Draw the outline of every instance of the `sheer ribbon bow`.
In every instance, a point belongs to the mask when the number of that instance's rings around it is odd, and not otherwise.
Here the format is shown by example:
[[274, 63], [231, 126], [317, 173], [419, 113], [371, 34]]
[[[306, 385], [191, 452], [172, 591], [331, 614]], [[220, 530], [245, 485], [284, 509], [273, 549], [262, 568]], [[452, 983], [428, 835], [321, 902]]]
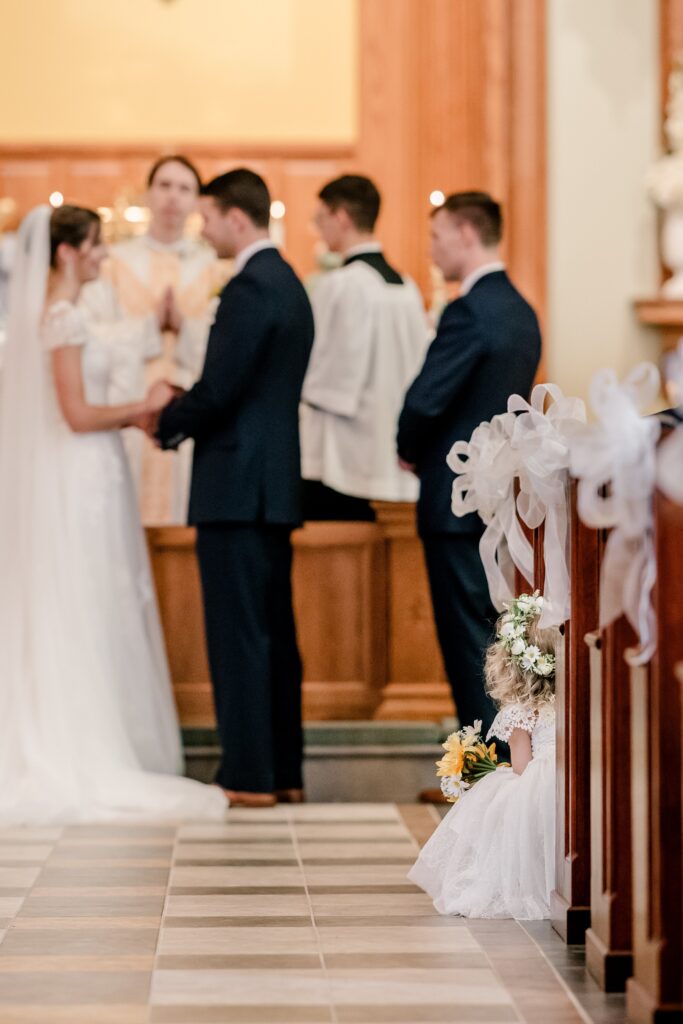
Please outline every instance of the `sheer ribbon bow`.
[[469, 441], [457, 441], [447, 457], [448, 466], [457, 474], [452, 491], [452, 512], [459, 518], [475, 511], [487, 526], [480, 542], [480, 552], [494, 606], [500, 611], [514, 595], [514, 567], [516, 566], [530, 583], [533, 579], [533, 550], [518, 521], [515, 505], [514, 481], [519, 471], [518, 454], [511, 445], [516, 418], [513, 412], [506, 412], [480, 424], [474, 431]]
[[[545, 523], [543, 553], [545, 574], [543, 611], [540, 620], [540, 626], [561, 625], [570, 615], [570, 580], [567, 562], [568, 514], [568, 475], [571, 439], [586, 422], [585, 404], [579, 398], [565, 397], [559, 386], [552, 384], [538, 384], [532, 391], [530, 403], [518, 395], [511, 396], [508, 402], [508, 411], [518, 413], [513, 430], [512, 445], [518, 456], [520, 488], [517, 500], [517, 512], [528, 528], [534, 529]], [[553, 400], [544, 413], [546, 398]]]
[[620, 383], [612, 369], [602, 370], [594, 376], [590, 390], [591, 405], [599, 422], [586, 427], [572, 442], [570, 469], [578, 479], [578, 510], [581, 520], [589, 527], [610, 529], [601, 567], [600, 594], [600, 626], [606, 626], [624, 613], [639, 637], [640, 647], [636, 661], [642, 664], [649, 660], [655, 649], [655, 624], [651, 593], [656, 576], [656, 564], [653, 544], [651, 499], [656, 477], [656, 443], [660, 430], [659, 422], [642, 415], [659, 393], [659, 373], [653, 364], [641, 363]]

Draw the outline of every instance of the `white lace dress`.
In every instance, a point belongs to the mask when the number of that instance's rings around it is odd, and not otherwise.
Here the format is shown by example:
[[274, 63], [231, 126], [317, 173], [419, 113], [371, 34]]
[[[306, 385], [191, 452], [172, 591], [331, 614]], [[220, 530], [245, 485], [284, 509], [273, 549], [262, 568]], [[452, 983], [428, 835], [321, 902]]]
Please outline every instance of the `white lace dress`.
[[514, 728], [521, 728], [531, 735], [533, 758], [521, 775], [516, 775], [511, 768], [501, 767], [483, 778], [464, 794], [445, 817], [424, 847], [408, 877], [430, 894], [439, 913], [477, 918], [516, 918], [522, 920], [549, 918], [549, 897], [554, 885], [555, 781], [555, 713], [551, 704], [535, 710], [513, 703], [501, 708], [487, 736], [508, 741]]
[[[10, 619], [0, 622], [0, 640], [6, 659], [0, 694], [0, 825], [89, 822], [128, 819], [222, 818], [227, 804], [221, 791], [178, 776], [183, 769], [179, 732], [145, 542], [132, 483], [119, 431], [73, 433], [63, 419], [53, 393], [47, 394], [49, 453], [37, 451], [33, 471], [49, 482], [50, 507], [34, 510], [29, 528], [33, 540], [30, 565], [16, 569], [19, 578], [1, 582], [15, 594]], [[46, 360], [51, 349], [68, 345], [80, 346], [86, 397], [91, 404], [106, 405], [110, 357], [107, 346], [89, 336], [79, 310], [62, 301], [48, 309], [42, 331]]]

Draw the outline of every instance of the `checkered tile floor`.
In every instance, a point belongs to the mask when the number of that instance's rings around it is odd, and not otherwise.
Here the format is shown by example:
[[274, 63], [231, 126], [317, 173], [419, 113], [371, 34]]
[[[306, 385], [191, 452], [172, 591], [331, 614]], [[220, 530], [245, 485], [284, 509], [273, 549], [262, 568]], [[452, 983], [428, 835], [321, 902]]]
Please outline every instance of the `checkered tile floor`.
[[83, 1024], [201, 1024], [205, 1022], [449, 1022], [490, 1024], [509, 1021], [576, 1024], [582, 1019], [531, 937], [515, 922], [469, 922], [437, 916], [427, 897], [405, 879], [420, 842], [430, 834], [438, 819], [433, 809], [385, 804], [312, 805], [229, 811], [225, 824], [114, 826], [0, 830], [0, 1023]]

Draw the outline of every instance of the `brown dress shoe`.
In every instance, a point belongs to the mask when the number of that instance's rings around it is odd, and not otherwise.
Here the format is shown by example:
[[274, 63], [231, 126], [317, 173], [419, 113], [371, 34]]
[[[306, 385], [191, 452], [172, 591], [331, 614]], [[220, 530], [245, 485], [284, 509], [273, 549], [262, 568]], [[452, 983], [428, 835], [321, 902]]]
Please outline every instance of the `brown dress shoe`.
[[273, 807], [276, 803], [276, 798], [273, 793], [263, 792], [235, 791], [224, 789], [225, 794], [229, 801], [231, 807], [251, 807], [255, 808], [264, 807]]
[[420, 803], [431, 804], [445, 804], [449, 802], [443, 794], [440, 788], [428, 788], [420, 792], [418, 798]]
[[275, 795], [277, 802], [281, 803], [300, 804], [306, 802], [305, 794], [303, 789], [285, 789], [283, 790], [276, 790]]

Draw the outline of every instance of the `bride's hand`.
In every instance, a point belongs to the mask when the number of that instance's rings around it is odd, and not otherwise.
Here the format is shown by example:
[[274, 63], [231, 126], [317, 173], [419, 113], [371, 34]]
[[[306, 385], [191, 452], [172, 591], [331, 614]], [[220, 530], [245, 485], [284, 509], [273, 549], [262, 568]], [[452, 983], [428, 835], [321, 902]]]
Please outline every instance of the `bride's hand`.
[[167, 406], [177, 395], [177, 391], [167, 381], [157, 381], [148, 391], [145, 401], [145, 406], [148, 413], [157, 414]]
[[158, 413], [152, 413], [146, 410], [131, 417], [126, 426], [138, 428], [151, 437], [156, 429], [158, 418]]

